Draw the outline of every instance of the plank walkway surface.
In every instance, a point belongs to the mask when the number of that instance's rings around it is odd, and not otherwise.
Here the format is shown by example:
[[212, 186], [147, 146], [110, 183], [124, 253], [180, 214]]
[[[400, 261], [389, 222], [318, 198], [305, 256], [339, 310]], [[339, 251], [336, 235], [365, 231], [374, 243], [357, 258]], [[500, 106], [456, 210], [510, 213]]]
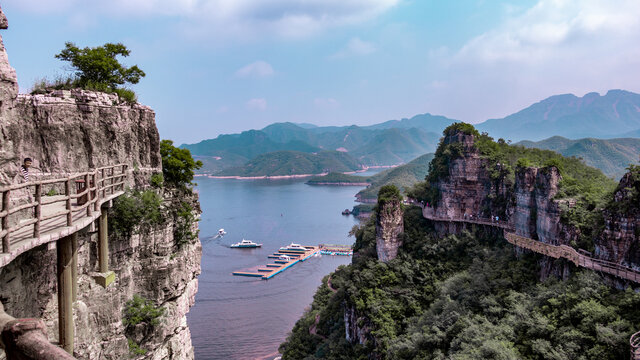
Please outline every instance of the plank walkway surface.
[[[100, 216], [100, 206], [123, 194], [127, 175], [127, 165], [119, 164], [65, 177], [24, 183], [0, 187], [0, 193], [2, 197], [2, 209], [0, 213], [0, 237], [2, 241], [2, 253], [0, 253], [0, 269], [21, 254], [40, 245], [52, 242], [77, 232], [90, 225]], [[45, 196], [42, 191], [45, 186], [64, 188], [64, 195]]]
[[[246, 270], [236, 271], [232, 273], [233, 275], [240, 276], [259, 277], [265, 280], [269, 279], [299, 262], [304, 261], [320, 251], [320, 247], [314, 246], [303, 246], [308, 249], [304, 253], [281, 250], [273, 254], [268, 256], [268, 258], [276, 258], [273, 264], [266, 264], [265, 267], [259, 267], [253, 271], [252, 269]], [[290, 260], [279, 260], [282, 255], [289, 256]]]

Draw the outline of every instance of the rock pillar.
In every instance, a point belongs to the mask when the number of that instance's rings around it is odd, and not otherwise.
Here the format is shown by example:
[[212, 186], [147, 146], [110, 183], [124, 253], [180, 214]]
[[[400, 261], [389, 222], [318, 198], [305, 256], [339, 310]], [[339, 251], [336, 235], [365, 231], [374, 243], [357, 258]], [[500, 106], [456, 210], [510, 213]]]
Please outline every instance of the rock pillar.
[[376, 250], [378, 259], [384, 262], [390, 261], [396, 257], [398, 252], [398, 248], [402, 245], [402, 240], [401, 235], [404, 229], [403, 216], [403, 211], [401, 205], [401, 196], [398, 190], [395, 186], [385, 187], [380, 190], [378, 197], [378, 205], [376, 221]]

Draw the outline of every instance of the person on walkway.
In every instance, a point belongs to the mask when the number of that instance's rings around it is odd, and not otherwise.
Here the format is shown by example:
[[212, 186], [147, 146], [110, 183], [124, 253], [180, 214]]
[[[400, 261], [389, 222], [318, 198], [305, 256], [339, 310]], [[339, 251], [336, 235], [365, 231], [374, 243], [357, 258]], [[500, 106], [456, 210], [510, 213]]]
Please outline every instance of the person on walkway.
[[33, 162], [31, 158], [24, 158], [23, 163], [20, 168], [20, 174], [23, 178], [23, 182], [28, 182], [29, 180], [29, 169], [32, 165], [32, 161]]

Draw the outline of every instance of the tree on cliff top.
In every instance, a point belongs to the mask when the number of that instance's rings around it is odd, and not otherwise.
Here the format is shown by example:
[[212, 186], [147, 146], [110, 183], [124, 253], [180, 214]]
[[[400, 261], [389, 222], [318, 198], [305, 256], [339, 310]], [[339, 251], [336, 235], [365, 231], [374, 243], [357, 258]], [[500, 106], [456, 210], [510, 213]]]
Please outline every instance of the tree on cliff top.
[[194, 170], [199, 169], [202, 165], [202, 161], [195, 161], [188, 149], [183, 149], [173, 146], [173, 141], [169, 140], [162, 140], [160, 146], [160, 151], [162, 159], [163, 173], [165, 183], [171, 184], [179, 188], [185, 188], [193, 183], [192, 182], [194, 175]]
[[138, 83], [141, 78], [145, 76], [145, 73], [135, 65], [130, 67], [123, 66], [116, 58], [119, 55], [125, 57], [130, 56], [130, 51], [127, 47], [120, 43], [115, 44], [111, 43], [107, 43], [102, 46], [79, 48], [72, 42], [67, 42], [64, 49], [58, 54], [55, 57], [64, 61], [69, 61], [74, 69], [78, 86], [109, 90], [115, 90], [121, 85], [128, 83], [134, 84]]

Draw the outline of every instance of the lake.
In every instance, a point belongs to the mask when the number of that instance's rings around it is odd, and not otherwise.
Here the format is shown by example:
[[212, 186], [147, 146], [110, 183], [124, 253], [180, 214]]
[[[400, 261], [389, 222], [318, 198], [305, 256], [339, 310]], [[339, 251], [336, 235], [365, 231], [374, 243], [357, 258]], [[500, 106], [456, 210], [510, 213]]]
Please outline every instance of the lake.
[[[341, 215], [341, 211], [354, 206], [354, 196], [362, 187], [347, 186], [341, 187], [305, 185], [306, 179], [274, 180], [229, 180], [198, 177], [196, 181], [202, 209], [200, 232], [203, 250], [202, 273], [199, 277], [199, 288], [194, 305], [187, 316], [197, 359], [274, 359], [279, 346], [310, 303], [321, 279], [341, 265], [350, 263], [351, 256], [331, 256], [313, 257], [297, 264], [268, 280], [231, 275], [235, 271], [269, 263], [267, 256], [292, 242], [308, 245], [317, 245], [321, 243], [352, 244], [355, 239], [347, 234], [358, 222], [354, 217]], [[233, 249], [228, 246], [244, 238], [263, 244], [261, 249]], [[228, 233], [222, 238], [213, 238], [220, 227]], [[380, 170], [363, 173], [369, 175]]]

